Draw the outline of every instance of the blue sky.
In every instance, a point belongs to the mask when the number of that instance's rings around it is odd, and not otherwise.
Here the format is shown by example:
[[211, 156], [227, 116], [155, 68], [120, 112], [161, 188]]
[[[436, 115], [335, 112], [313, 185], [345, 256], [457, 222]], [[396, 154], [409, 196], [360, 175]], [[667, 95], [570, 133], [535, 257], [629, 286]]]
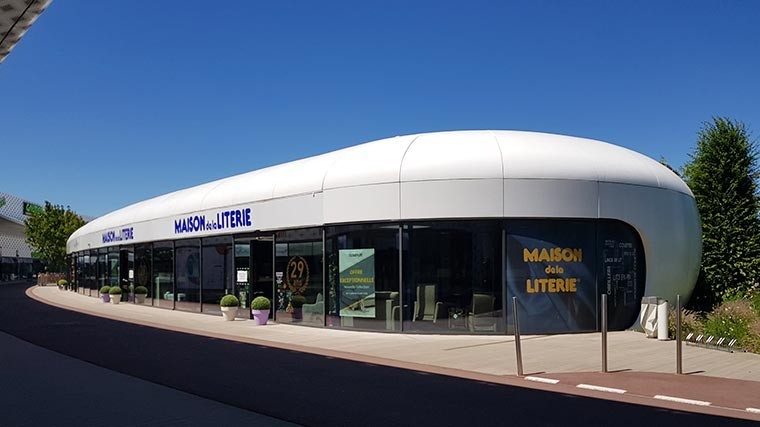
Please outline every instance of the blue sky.
[[677, 167], [687, 161], [701, 123], [718, 114], [745, 121], [756, 136], [760, 130], [760, 2], [688, 1], [577, 1], [483, 2], [407, 1], [309, 2], [107, 1], [55, 0], [0, 67], [0, 181], [4, 191], [30, 199], [68, 205], [82, 214], [99, 215], [140, 200], [223, 177], [388, 136], [451, 129], [524, 129], [596, 138], [631, 148], [656, 159], [662, 156]]

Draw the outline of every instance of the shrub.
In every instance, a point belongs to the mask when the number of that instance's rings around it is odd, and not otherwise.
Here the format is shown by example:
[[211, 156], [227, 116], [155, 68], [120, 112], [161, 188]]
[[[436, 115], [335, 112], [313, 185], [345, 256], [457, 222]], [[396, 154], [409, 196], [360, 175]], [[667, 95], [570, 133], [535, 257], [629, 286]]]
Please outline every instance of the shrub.
[[294, 308], [302, 308], [306, 301], [305, 297], [301, 295], [296, 295], [291, 298], [291, 303]]
[[749, 299], [751, 305], [757, 315], [760, 316], [760, 291], [755, 291], [750, 294]]
[[110, 290], [110, 286], [106, 286], [108, 285], [101, 287], [99, 292], [102, 294], [108, 294]]
[[134, 293], [138, 295], [147, 295], [148, 291], [148, 290], [146, 287], [142, 286], [138, 286], [134, 288]]
[[760, 354], [760, 316], [751, 322], [748, 327], [749, 333], [742, 344], [742, 348], [747, 351]]
[[233, 295], [226, 295], [221, 299], [220, 303], [221, 307], [238, 307], [239, 305], [239, 301], [237, 297]]
[[[701, 333], [704, 328], [703, 319], [695, 312], [690, 310], [682, 309], [681, 324], [681, 328], [682, 340], [690, 333]], [[670, 309], [668, 317], [668, 333], [670, 338], [675, 338], [676, 330], [676, 309]]]
[[116, 286], [112, 287], [111, 287], [108, 292], [111, 295], [121, 295], [122, 293], [122, 291], [120, 287]]
[[65, 279], [59, 279], [57, 283], [58, 287], [65, 287], [68, 283], [69, 282]]
[[266, 310], [270, 309], [270, 302], [268, 298], [261, 296], [255, 298], [254, 299], [251, 304], [251, 308], [254, 310]]
[[737, 340], [740, 346], [744, 347], [751, 339], [748, 340], [750, 333], [750, 326], [757, 320], [757, 316], [748, 300], [735, 300], [733, 301], [725, 301], [708, 315], [705, 324], [705, 334], [720, 337], [733, 338]]

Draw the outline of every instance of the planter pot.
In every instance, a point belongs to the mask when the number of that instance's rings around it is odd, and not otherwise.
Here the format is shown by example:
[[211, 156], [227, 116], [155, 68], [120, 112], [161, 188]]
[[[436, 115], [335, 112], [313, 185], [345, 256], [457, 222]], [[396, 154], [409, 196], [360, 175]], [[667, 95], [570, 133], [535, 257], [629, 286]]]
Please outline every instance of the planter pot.
[[270, 310], [266, 309], [268, 310], [252, 310], [252, 312], [256, 325], [266, 325], [268, 319], [269, 313]]
[[119, 304], [121, 300], [121, 295], [112, 295], [110, 299], [111, 304]]
[[234, 321], [237, 314], [237, 311], [238, 307], [221, 307], [222, 314], [224, 319], [227, 321]]
[[146, 295], [144, 294], [135, 294], [134, 298], [136, 304], [143, 304], [145, 303]]
[[303, 311], [301, 307], [295, 308], [294, 306], [292, 314], [292, 319], [295, 321], [301, 321], [303, 317]]
[[106, 303], [108, 303], [110, 300], [110, 295], [108, 294], [100, 294], [101, 297], [103, 302]]

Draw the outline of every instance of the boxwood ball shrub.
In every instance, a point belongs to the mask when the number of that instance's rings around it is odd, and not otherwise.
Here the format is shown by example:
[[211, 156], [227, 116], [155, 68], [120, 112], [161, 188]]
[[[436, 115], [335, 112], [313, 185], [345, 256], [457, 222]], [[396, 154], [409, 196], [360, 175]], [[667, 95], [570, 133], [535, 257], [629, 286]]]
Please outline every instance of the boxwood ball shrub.
[[221, 307], [235, 307], [239, 306], [239, 301], [237, 297], [233, 295], [226, 295], [221, 299], [220, 303]]
[[106, 286], [108, 285], [101, 287], [99, 292], [102, 294], [108, 294], [110, 290], [110, 286]]
[[296, 295], [291, 298], [291, 303], [294, 308], [302, 308], [302, 306], [306, 303], [306, 299], [304, 296], [300, 295]]
[[270, 302], [268, 298], [261, 296], [259, 296], [254, 299], [251, 304], [251, 308], [254, 310], [266, 310], [270, 309]]
[[122, 291], [120, 287], [116, 286], [113, 287], [112, 286], [108, 292], [111, 295], [121, 295], [122, 293]]
[[148, 290], [146, 287], [142, 286], [138, 286], [134, 288], [134, 293], [138, 295], [147, 295], [148, 291]]
[[65, 279], [59, 279], [57, 283], [58, 287], [65, 287], [68, 283], [69, 282]]

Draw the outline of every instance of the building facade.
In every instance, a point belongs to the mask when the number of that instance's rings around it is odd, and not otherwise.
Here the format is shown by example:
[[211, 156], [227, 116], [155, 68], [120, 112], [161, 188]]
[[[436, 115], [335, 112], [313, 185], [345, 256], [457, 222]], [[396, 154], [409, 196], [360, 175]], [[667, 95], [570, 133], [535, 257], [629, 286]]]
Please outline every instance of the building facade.
[[42, 268], [42, 263], [32, 255], [32, 250], [26, 241], [26, 236], [24, 230], [24, 221], [27, 215], [34, 210], [43, 208], [39, 205], [4, 192], [0, 192], [0, 282], [24, 280], [31, 280]]
[[241, 316], [247, 316], [251, 298], [262, 294], [272, 300], [272, 316], [278, 322], [344, 329], [430, 333], [511, 333], [513, 297], [520, 306], [521, 331], [525, 333], [562, 333], [598, 330], [601, 294], [608, 294], [609, 329], [626, 329], [636, 321], [642, 296], [657, 295], [673, 301], [678, 293], [687, 300], [696, 281], [701, 253], [700, 222], [693, 195], [680, 178], [651, 158], [604, 142], [550, 134], [510, 131], [458, 131], [402, 136], [369, 143], [216, 181], [154, 198], [114, 211], [85, 225], [68, 239], [72, 273], [80, 292], [94, 296], [102, 285], [123, 286], [125, 299], [133, 300], [134, 287], [143, 286], [149, 291], [144, 303], [162, 308], [219, 314], [219, 299], [226, 294], [237, 294], [242, 301]]

